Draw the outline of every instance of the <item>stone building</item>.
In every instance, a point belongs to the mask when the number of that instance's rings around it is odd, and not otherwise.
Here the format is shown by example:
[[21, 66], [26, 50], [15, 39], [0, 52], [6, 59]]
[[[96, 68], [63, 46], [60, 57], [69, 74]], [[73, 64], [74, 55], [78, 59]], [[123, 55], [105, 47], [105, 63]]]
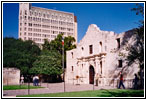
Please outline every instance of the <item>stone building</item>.
[[74, 37], [76, 41], [75, 44], [77, 43], [77, 20], [76, 16], [72, 13], [60, 11], [43, 8], [30, 6], [32, 5], [28, 3], [20, 3], [19, 6], [19, 34], [18, 32], [19, 38], [21, 38], [23, 40], [32, 40], [37, 44], [40, 46], [44, 43], [44, 39], [48, 39], [48, 41], [54, 40], [57, 36], [58, 34], [63, 33], [65, 37], [66, 36], [70, 36]]
[[93, 83], [99, 86], [117, 86], [118, 84], [119, 76], [120, 72], [124, 75], [125, 83], [124, 83], [126, 87], [131, 87], [132, 83], [132, 79], [134, 78], [134, 74], [138, 72], [139, 68], [138, 68], [137, 64], [133, 64], [133, 65], [128, 67], [127, 65], [126, 56], [128, 55], [128, 51], [131, 44], [133, 44], [134, 38], [133, 34], [133, 30], [121, 33], [122, 34], [117, 34], [111, 31], [103, 31], [98, 28], [95, 24], [91, 24], [88, 28], [86, 34], [81, 41], [77, 44], [77, 48], [66, 52], [67, 54], [67, 65], [65, 77], [65, 81], [66, 83], [79, 84], [93, 84]]
[[20, 70], [15, 68], [3, 68], [3, 85], [19, 85], [20, 79]]

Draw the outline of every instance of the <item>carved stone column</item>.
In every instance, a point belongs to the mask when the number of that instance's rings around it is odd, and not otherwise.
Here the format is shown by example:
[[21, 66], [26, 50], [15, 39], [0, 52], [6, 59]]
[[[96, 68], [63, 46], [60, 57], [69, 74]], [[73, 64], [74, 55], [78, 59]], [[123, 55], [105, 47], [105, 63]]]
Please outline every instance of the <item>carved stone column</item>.
[[99, 60], [97, 56], [95, 59], [95, 74], [97, 74], [98, 73], [99, 75], [99, 69], [100, 71], [99, 66]]
[[101, 58], [102, 64], [102, 74], [103, 82], [103, 86], [107, 85], [106, 84], [107, 79], [105, 78], [107, 75], [106, 76], [107, 72], [107, 68], [105, 68], [105, 56], [102, 56], [102, 60]]
[[107, 70], [105, 67], [105, 57], [102, 57], [101, 62], [102, 60], [102, 76], [105, 77], [107, 73], [106, 74]]
[[86, 79], [85, 79], [87, 84], [89, 84], [89, 68], [90, 64], [88, 59], [86, 62], [86, 69], [85, 67], [86, 71], [85, 69], [86, 73]]

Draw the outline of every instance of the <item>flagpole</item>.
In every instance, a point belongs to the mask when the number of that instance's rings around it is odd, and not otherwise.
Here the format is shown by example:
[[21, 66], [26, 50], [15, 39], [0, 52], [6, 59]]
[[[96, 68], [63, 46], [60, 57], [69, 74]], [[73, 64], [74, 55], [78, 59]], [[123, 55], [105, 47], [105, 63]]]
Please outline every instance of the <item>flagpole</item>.
[[64, 37], [62, 37], [62, 61], [63, 71], [63, 75], [64, 87], [64, 93], [65, 91], [65, 76], [64, 63]]

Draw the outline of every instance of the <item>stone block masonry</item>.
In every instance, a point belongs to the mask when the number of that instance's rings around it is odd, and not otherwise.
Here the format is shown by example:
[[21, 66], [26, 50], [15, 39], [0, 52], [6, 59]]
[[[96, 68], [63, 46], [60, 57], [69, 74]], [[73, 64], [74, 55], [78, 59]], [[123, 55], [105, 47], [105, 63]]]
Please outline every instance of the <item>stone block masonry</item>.
[[3, 68], [3, 85], [19, 85], [20, 77], [20, 70], [15, 68]]

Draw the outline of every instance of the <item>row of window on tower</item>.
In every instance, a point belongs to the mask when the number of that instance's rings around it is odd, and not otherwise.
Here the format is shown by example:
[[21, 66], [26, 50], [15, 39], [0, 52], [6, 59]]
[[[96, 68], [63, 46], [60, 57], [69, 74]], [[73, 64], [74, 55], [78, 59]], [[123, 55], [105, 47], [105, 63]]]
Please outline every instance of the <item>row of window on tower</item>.
[[[68, 22], [55, 20], [46, 19], [42, 18], [32, 17], [28, 16], [28, 19], [31, 23], [33, 21], [34, 22], [41, 23], [42, 22], [48, 24], [62, 25], [63, 26], [73, 27], [74, 24], [72, 22]], [[27, 21], [27, 16], [25, 16], [23, 18], [25, 18], [23, 19]], [[22, 21], [22, 15], [21, 17], [20, 15], [20, 21]]]
[[[49, 28], [59, 30], [69, 31], [73, 31], [73, 28], [69, 28], [67, 27], [68, 28], [64, 27], [60, 27], [51, 25], [47, 25], [43, 24], [44, 25], [33, 23], [35, 24], [31, 23], [28, 23], [28, 26], [31, 27], [35, 27], [42, 28], [40, 27], [44, 28], [48, 28], [49, 30]], [[27, 23], [25, 21], [24, 26], [27, 26]], [[22, 23], [20, 23], [20, 26], [22, 26]]]
[[[57, 20], [61, 20], [71, 22], [74, 20], [73, 15], [65, 15], [57, 13], [58, 14], [52, 13], [44, 12], [46, 13], [44, 13], [36, 11], [30, 11], [29, 14], [26, 13], [28, 13], [27, 10], [24, 10], [24, 14], [23, 15], [27, 16], [28, 15], [38, 17], [47, 18], [49, 18]], [[20, 15], [22, 15], [22, 10], [20, 10]]]
[[[33, 37], [24, 37], [24, 40], [31, 40], [37, 42], [42, 42], [43, 43], [45, 41], [43, 40], [48, 38], [43, 38], [44, 39]], [[54, 39], [49, 38], [51, 39], [48, 39], [49, 42]]]
[[[52, 30], [41, 29], [35, 28], [28, 28], [28, 31], [32, 32], [31, 31], [37, 32], [50, 33], [54, 34], [63, 33], [67, 33], [65, 32], [59, 32], [54, 30], [54, 28], [55, 28], [57, 27], [52, 27]], [[62, 31], [66, 31], [66, 29], [69, 31], [69, 30], [73, 30], [74, 29], [65, 28], [60, 27], [58, 28]], [[69, 36], [70, 35], [73, 35], [73, 33], [67, 32]], [[27, 31], [27, 27], [24, 27], [24, 31]], [[22, 27], [20, 27], [20, 33], [22, 31]], [[72, 32], [73, 32], [74, 31], [72, 31]]]

